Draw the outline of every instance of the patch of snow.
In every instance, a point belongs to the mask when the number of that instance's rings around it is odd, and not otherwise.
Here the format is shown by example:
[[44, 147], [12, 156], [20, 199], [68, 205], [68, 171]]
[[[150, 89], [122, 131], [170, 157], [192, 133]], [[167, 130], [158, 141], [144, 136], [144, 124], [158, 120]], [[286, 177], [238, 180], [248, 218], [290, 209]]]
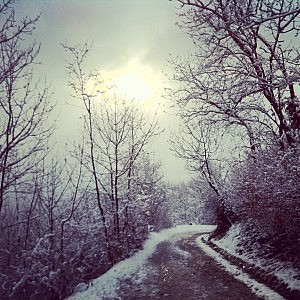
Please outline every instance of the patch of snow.
[[186, 258], [191, 257], [191, 254], [187, 251], [185, 251], [179, 248], [178, 246], [174, 245], [173, 244], [173, 248], [175, 252], [182, 256]]
[[79, 283], [74, 289], [75, 294], [76, 293], [85, 291], [88, 287], [88, 284], [87, 284], [83, 282]]
[[197, 244], [205, 253], [213, 258], [229, 273], [233, 275], [233, 277], [239, 280], [247, 285], [257, 296], [262, 297], [266, 299], [273, 300], [284, 300], [284, 298], [280, 295], [263, 284], [259, 283], [250, 277], [239, 268], [231, 264], [226, 260], [220, 256], [217, 252], [212, 249], [201, 240], [201, 236], [196, 239]]
[[240, 236], [241, 228], [239, 224], [233, 224], [230, 229], [227, 233], [222, 239], [218, 240], [214, 240], [214, 243], [218, 245], [220, 247], [224, 249], [228, 252], [233, 255], [235, 255], [238, 253], [239, 247], [238, 245], [240, 241]]
[[164, 241], [177, 239], [182, 237], [182, 235], [193, 233], [208, 233], [214, 230], [216, 226], [212, 225], [179, 225], [172, 228], [166, 229], [159, 232], [151, 232], [149, 238], [144, 244], [144, 248], [133, 255], [133, 256], [120, 262], [114, 266], [108, 271], [97, 279], [93, 280], [92, 285], [86, 290], [82, 292], [74, 294], [68, 298], [69, 300], [73, 299], [80, 300], [109, 299], [118, 299], [116, 294], [118, 287], [118, 283], [120, 279], [130, 278], [133, 276], [140, 278], [144, 277], [147, 271], [143, 267], [147, 260], [154, 252], [158, 244]]
[[[288, 268], [284, 266], [283, 265], [280, 269], [274, 272], [277, 277], [281, 279], [286, 283], [287, 283], [289, 288], [292, 290], [300, 290], [300, 280], [295, 278], [298, 276], [299, 278], [299, 272], [291, 268]], [[278, 266], [278, 263], [277, 264]]]
[[[291, 290], [300, 290], [300, 279], [296, 279], [299, 274], [299, 271], [297, 271], [285, 262], [275, 259], [271, 259], [260, 257], [258, 255], [255, 251], [248, 253], [242, 249], [239, 245], [241, 240], [241, 234], [240, 236], [241, 228], [241, 224], [234, 224], [226, 235], [222, 239], [218, 240], [214, 240], [215, 244], [229, 253], [233, 255], [238, 257], [247, 262], [255, 265], [269, 272], [274, 275], [279, 279], [286, 283]], [[242, 250], [242, 252], [239, 251]]]

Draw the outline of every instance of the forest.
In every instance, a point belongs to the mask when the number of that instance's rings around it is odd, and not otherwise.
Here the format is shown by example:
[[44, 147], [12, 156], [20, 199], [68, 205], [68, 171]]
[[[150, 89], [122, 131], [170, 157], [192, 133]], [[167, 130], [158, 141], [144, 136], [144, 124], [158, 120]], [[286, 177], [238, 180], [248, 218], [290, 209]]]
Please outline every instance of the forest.
[[33, 37], [43, 15], [33, 16], [21, 16], [15, 11], [15, 0], [1, 0], [0, 5], [0, 299], [63, 299], [73, 293], [75, 287], [82, 282], [88, 283], [122, 260], [139, 250], [151, 231], [157, 231], [179, 224], [217, 224], [217, 229], [211, 234], [210, 239], [220, 240], [233, 225], [239, 225], [245, 251], [258, 251], [257, 255], [276, 259], [289, 263], [300, 270], [300, 140], [300, 59], [299, 45], [300, 23], [300, 2], [291, 0], [175, 0], [179, 6], [178, 25], [193, 42], [196, 51], [184, 57], [171, 57], [168, 63], [172, 69], [169, 79], [175, 82], [172, 89], [167, 89], [165, 97], [181, 120], [180, 130], [170, 138], [170, 147], [174, 154], [185, 161], [192, 178], [186, 182], [172, 184], [165, 179], [160, 162], [154, 159], [149, 149], [151, 144], [163, 131], [156, 113], [147, 113], [134, 101], [128, 101], [116, 94], [110, 93], [99, 72], [89, 68], [88, 60], [93, 49], [89, 43], [70, 44], [62, 41], [60, 46], [67, 58], [62, 67], [65, 71], [65, 83], [73, 100], [81, 105], [81, 131], [78, 138], [62, 157], [53, 151], [56, 129], [55, 101], [51, 100], [51, 86], [35, 73], [42, 44]]

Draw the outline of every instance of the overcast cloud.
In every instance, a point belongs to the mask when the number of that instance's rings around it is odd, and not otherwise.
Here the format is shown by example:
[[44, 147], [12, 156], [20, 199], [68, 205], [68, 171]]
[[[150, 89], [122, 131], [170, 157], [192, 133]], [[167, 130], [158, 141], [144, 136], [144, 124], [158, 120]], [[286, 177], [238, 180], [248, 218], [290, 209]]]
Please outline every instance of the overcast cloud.
[[[169, 55], [185, 55], [192, 47], [192, 43], [188, 38], [175, 24], [178, 20], [177, 14], [179, 5], [175, 1], [161, 0], [88, 0], [84, 1], [76, 0], [25, 0], [17, 2], [16, 9], [23, 15], [32, 16], [41, 12], [42, 14], [35, 33], [35, 38], [43, 43], [39, 59], [43, 63], [40, 67], [41, 76], [45, 76], [50, 83], [53, 91], [53, 99], [57, 102], [61, 112], [58, 124], [58, 139], [71, 142], [78, 133], [79, 128], [75, 126], [80, 112], [69, 105], [72, 101], [68, 87], [64, 67], [65, 54], [59, 43], [66, 42], [73, 44], [87, 42], [93, 42], [93, 47], [89, 57], [92, 67], [107, 71], [121, 69], [134, 59], [153, 74], [157, 74], [157, 78], [162, 78], [162, 73], [168, 68], [167, 61]], [[162, 125], [166, 130], [162, 137], [158, 139], [154, 146], [155, 155], [162, 162], [166, 178], [172, 181], [177, 181], [187, 179], [187, 173], [184, 169], [184, 163], [173, 157], [167, 142], [172, 128], [176, 128], [177, 121], [170, 113], [167, 103], [161, 98], [162, 90], [158, 90], [155, 95], [156, 101], [163, 104], [165, 113], [161, 112], [159, 116]], [[167, 79], [162, 79], [167, 86]]]

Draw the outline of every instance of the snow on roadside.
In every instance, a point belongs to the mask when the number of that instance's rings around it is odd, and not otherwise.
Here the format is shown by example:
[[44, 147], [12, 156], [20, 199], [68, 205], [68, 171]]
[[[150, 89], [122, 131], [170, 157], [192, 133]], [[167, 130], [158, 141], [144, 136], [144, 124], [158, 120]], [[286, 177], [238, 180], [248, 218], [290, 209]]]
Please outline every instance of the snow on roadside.
[[207, 245], [202, 241], [202, 237], [198, 237], [196, 240], [197, 245], [208, 255], [215, 259], [227, 272], [233, 275], [233, 277], [239, 280], [244, 283], [258, 296], [271, 300], [284, 300], [284, 298], [280, 295], [263, 284], [259, 283], [250, 277], [239, 268], [233, 265], [229, 262], [223, 258], [215, 251]]
[[280, 279], [292, 290], [300, 290], [300, 280], [296, 278], [299, 276], [299, 272], [298, 272], [286, 263], [280, 261], [275, 259], [269, 259], [260, 257], [254, 252], [248, 253], [245, 251], [241, 251], [243, 252], [238, 254], [239, 250], [244, 250], [239, 246], [240, 242], [240, 238], [241, 226], [237, 224], [231, 227], [229, 231], [222, 239], [218, 240], [214, 240], [214, 243], [221, 248], [226, 250], [229, 253], [240, 258], [245, 261], [253, 264], [266, 270]]
[[68, 299], [80, 300], [82, 299], [86, 300], [103, 299], [118, 299], [116, 294], [118, 287], [118, 283], [120, 279], [130, 278], [134, 273], [139, 273], [139, 276], [143, 276], [143, 266], [148, 258], [152, 255], [159, 243], [170, 239], [176, 235], [192, 233], [208, 233], [214, 230], [216, 226], [210, 225], [178, 225], [178, 226], [160, 231], [151, 233], [148, 240], [144, 244], [144, 248], [133, 255], [133, 256], [118, 263], [103, 275], [93, 281], [93, 285], [85, 291], [71, 295]]

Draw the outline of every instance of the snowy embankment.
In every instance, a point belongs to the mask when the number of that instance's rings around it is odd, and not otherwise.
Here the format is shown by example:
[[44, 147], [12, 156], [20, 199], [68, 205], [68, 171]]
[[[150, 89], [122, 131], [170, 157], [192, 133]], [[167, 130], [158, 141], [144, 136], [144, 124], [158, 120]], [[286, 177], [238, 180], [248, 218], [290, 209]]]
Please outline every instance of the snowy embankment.
[[224, 250], [231, 256], [230, 260], [236, 261], [241, 261], [245, 262], [243, 267], [251, 266], [252, 272], [251, 270], [252, 275], [263, 276], [265, 282], [269, 282], [271, 286], [281, 290], [281, 291], [287, 298], [298, 299], [300, 288], [299, 270], [298, 270], [290, 264], [286, 262], [285, 263], [275, 258], [271, 259], [267, 257], [261, 257], [258, 250], [250, 252], [243, 248], [241, 241], [242, 238], [240, 225], [238, 224], [232, 226], [228, 233], [221, 240], [213, 240], [213, 244], [218, 247], [217, 252], [205, 243], [199, 237], [197, 240], [198, 245], [209, 255], [221, 264], [225, 270], [232, 274], [236, 278], [248, 285], [255, 293], [267, 299], [284, 299], [265, 286], [258, 283], [247, 275], [246, 273], [241, 272], [241, 268], [235, 266], [229, 263], [227, 255], [225, 260], [219, 252]]
[[222, 266], [224, 270], [233, 275], [233, 277], [242, 282], [246, 284], [256, 295], [265, 299], [274, 300], [284, 300], [284, 298], [274, 291], [269, 288], [263, 284], [259, 283], [255, 280], [250, 277], [239, 268], [231, 264], [230, 262], [223, 258], [215, 251], [209, 246], [202, 241], [202, 237], [198, 237], [196, 240], [198, 246], [207, 254], [218, 262]]
[[264, 269], [270, 273], [274, 275], [283, 282], [292, 290], [300, 290], [300, 285], [299, 272], [288, 263], [285, 263], [277, 259], [273, 258], [273, 259], [258, 257], [258, 253], [254, 251], [250, 253], [245, 250], [241, 248], [240, 244], [241, 234], [240, 236], [241, 229], [239, 224], [233, 225], [225, 237], [218, 241], [214, 241], [215, 244], [229, 253], [240, 258], [246, 262], [253, 264], [259, 267]]
[[[153, 254], [158, 244], [171, 238], [177, 234], [180, 238], [180, 234], [199, 233], [208, 233], [214, 230], [216, 226], [208, 225], [182, 225], [163, 230], [158, 233], [154, 232], [150, 234], [149, 239], [145, 243], [143, 249], [139, 251], [129, 258], [118, 263], [107, 272], [93, 281], [91, 286], [87, 290], [74, 294], [67, 299], [75, 299], [79, 300], [82, 299], [86, 300], [103, 299], [116, 296], [119, 280], [129, 278], [134, 274], [141, 271], [143, 266], [148, 258]], [[143, 277], [143, 274], [139, 275]]]

